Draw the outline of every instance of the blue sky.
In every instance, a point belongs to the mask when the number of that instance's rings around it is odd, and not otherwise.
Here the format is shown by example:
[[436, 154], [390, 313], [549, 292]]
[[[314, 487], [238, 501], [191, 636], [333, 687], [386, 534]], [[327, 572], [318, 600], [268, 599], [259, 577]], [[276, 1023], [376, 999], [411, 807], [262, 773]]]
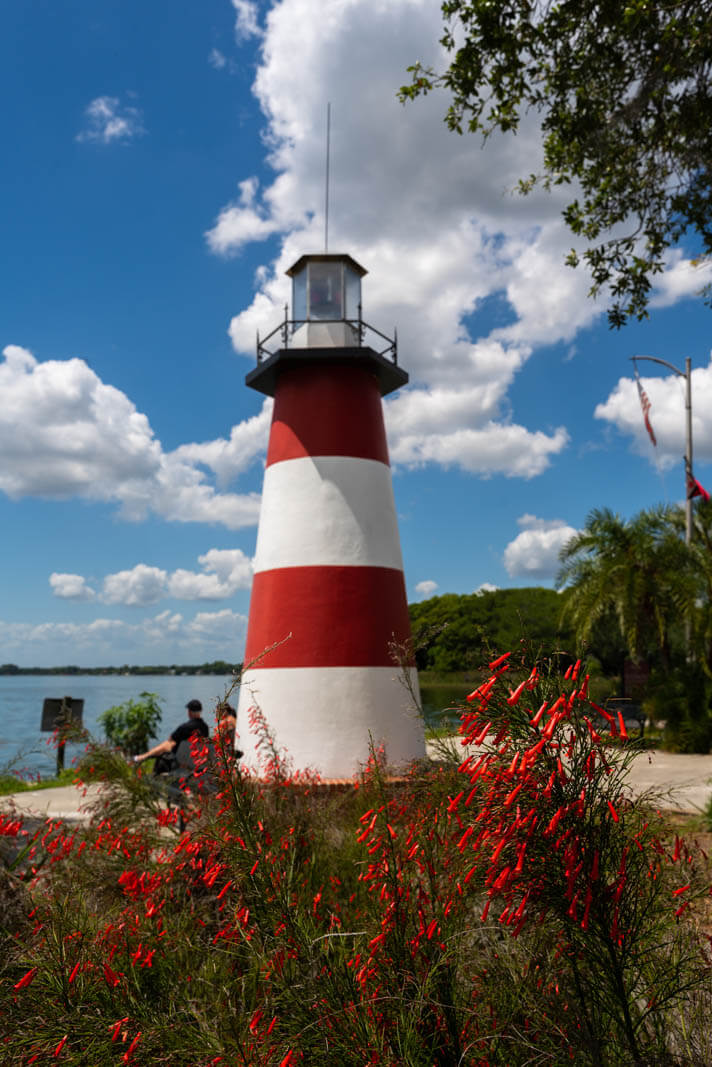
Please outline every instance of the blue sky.
[[692, 358], [695, 474], [704, 485], [712, 482], [710, 315], [696, 294], [710, 278], [709, 266], [691, 267], [692, 248], [675, 252], [656, 289], [649, 321], [613, 334], [607, 327], [604, 304], [587, 301], [588, 279], [562, 263], [572, 242], [560, 219], [561, 193], [518, 198], [508, 191], [538, 164], [537, 123], [529, 118], [516, 137], [480, 141], [448, 133], [442, 121], [447, 101], [437, 93], [404, 108], [395, 97], [410, 62], [438, 63], [439, 11], [430, 0], [276, 0], [204, 0], [200, 5], [77, 0], [52, 5], [28, 0], [0, 9], [1, 134], [5, 149], [0, 206], [0, 529], [0, 661], [26, 665], [239, 661], [243, 651], [269, 409], [243, 382], [254, 361], [254, 336], [277, 325], [289, 288], [283, 272], [300, 254], [323, 248], [325, 103], [333, 105], [329, 250], [349, 252], [369, 270], [363, 289], [364, 317], [388, 334], [397, 324], [401, 361], [412, 383], [385, 406], [409, 598], [495, 586], [552, 584], [559, 547], [596, 506], [608, 506], [626, 516], [658, 502], [681, 500], [684, 417], [682, 383], [649, 364], [644, 374], [659, 448], [653, 451], [644, 429], [628, 357], [646, 353], [679, 365]]

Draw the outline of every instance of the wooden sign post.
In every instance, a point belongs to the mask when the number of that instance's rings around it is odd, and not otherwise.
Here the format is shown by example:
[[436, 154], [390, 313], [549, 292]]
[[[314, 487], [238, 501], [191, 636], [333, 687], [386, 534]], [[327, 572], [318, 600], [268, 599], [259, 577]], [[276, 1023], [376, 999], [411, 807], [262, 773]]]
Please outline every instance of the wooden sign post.
[[73, 699], [70, 695], [59, 698], [46, 698], [43, 703], [41, 731], [46, 732], [57, 733], [57, 776], [64, 769], [65, 761], [65, 748], [67, 736], [82, 726], [84, 699]]

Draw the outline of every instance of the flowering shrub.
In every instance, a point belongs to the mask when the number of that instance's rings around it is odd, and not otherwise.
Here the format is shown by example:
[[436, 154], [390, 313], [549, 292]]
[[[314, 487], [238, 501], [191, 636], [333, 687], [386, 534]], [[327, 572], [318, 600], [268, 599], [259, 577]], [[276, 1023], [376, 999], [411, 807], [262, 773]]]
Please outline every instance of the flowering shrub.
[[195, 753], [199, 772], [183, 802], [185, 826], [142, 774], [102, 748], [89, 754], [112, 783], [89, 825], [76, 829], [54, 821], [34, 829], [7, 815], [0, 820], [0, 834], [15, 844], [11, 882], [1, 887], [24, 903], [0, 937], [1, 1063], [130, 1064], [286, 1066], [290, 1064], [409, 1065], [708, 1063], [711, 1056], [703, 1021], [708, 1010], [708, 872], [704, 856], [667, 831], [649, 798], [633, 801], [625, 793], [627, 746], [620, 743], [623, 724], [589, 702], [577, 663], [564, 679], [539, 665], [516, 673], [505, 655], [466, 701], [457, 742], [463, 759], [414, 767], [408, 775], [390, 779], [376, 754], [359, 782], [329, 789], [310, 774], [294, 776], [256, 709], [252, 726], [261, 735], [266, 768], [260, 778], [237, 771], [218, 745], [217, 766]]

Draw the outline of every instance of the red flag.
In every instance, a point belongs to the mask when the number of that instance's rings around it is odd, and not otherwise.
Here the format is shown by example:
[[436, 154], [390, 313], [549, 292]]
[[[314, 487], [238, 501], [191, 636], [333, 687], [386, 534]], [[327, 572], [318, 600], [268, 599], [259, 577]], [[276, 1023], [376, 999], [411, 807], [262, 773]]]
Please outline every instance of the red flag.
[[700, 495], [706, 502], [710, 502], [710, 495], [707, 491], [692, 475], [688, 473], [687, 482], [687, 500], [692, 499]]
[[649, 413], [651, 405], [648, 397], [643, 387], [636, 367], [634, 363], [636, 380], [641, 406], [643, 413], [645, 426], [653, 445], [656, 446], [656, 438], [649, 419]]

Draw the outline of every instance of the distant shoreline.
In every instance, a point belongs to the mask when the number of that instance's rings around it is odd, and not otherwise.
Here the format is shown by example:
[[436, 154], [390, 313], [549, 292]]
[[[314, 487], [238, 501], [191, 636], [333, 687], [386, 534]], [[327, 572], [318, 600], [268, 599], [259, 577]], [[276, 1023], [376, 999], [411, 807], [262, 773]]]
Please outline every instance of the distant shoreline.
[[14, 664], [0, 665], [0, 677], [41, 676], [152, 676], [160, 675], [173, 676], [234, 675], [241, 670], [243, 664], [230, 664], [222, 661], [198, 665], [157, 665], [145, 666], [125, 665], [120, 667], [104, 666], [91, 668], [72, 665], [45, 668], [39, 667], [20, 667]]

